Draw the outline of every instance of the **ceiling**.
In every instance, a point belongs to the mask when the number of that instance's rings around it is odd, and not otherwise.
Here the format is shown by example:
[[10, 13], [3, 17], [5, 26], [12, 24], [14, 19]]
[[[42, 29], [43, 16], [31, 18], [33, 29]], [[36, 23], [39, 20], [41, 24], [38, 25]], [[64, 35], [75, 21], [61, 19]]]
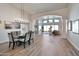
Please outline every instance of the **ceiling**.
[[19, 9], [23, 9], [24, 11], [29, 13], [30, 14], [35, 14], [49, 11], [54, 11], [59, 9], [66, 8], [68, 5], [68, 3], [12, 3], [11, 5]]

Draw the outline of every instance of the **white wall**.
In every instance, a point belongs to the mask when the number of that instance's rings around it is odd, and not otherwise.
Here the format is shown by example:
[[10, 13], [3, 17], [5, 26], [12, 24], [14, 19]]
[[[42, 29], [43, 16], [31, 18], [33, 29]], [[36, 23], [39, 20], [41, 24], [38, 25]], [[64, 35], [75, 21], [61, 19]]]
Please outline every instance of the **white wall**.
[[0, 4], [0, 16], [1, 18], [6, 20], [7, 18], [7, 20], [10, 19], [12, 20], [16, 18], [20, 17], [20, 11], [19, 11], [16, 9], [12, 7], [8, 4]]
[[[69, 20], [75, 20], [79, 19], [79, 4], [75, 3], [77, 4], [70, 4], [69, 9], [70, 9], [70, 13]], [[68, 31], [68, 38], [71, 43], [79, 50], [79, 35], [77, 34], [72, 33], [72, 31]]]
[[[6, 4], [1, 3], [3, 4], [0, 3], [0, 20], [14, 20], [18, 18], [21, 18], [21, 11], [20, 10], [15, 8], [9, 4], [4, 3]], [[7, 33], [4, 27], [4, 23], [1, 23], [0, 26], [0, 43], [1, 43], [5, 42], [9, 40], [7, 34]], [[24, 14], [24, 18], [27, 23], [29, 23], [28, 15], [26, 14]], [[8, 31], [9, 31], [9, 30], [8, 29]], [[16, 31], [16, 30], [15, 29], [15, 31]]]
[[1, 21], [0, 26], [0, 43], [7, 41], [8, 41], [8, 38], [6, 30], [4, 28], [4, 23], [5, 22]]

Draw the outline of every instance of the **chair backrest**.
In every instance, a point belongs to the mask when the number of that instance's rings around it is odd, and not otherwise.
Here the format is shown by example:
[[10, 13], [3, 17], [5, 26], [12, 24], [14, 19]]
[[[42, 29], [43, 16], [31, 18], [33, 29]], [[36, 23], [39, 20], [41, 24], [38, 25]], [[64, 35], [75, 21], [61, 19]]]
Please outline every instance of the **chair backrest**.
[[8, 33], [9, 41], [12, 41], [11, 33]]
[[10, 42], [14, 42], [14, 40], [12, 32], [10, 33], [8, 33], [9, 39]]
[[25, 33], [25, 36], [24, 41], [28, 41], [30, 36], [30, 34], [29, 33]]
[[34, 37], [34, 32], [30, 31], [30, 39], [33, 39]]
[[32, 32], [31, 35], [31, 39], [35, 38], [34, 37], [34, 32]]

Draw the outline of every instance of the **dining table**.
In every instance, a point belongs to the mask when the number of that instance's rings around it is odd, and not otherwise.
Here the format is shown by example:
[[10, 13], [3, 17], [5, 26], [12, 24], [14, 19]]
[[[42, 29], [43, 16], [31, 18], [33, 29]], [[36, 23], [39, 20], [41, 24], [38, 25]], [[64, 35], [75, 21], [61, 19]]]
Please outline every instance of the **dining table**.
[[23, 40], [25, 38], [25, 34], [21, 34], [13, 37], [15, 38], [13, 39], [19, 39], [18, 42], [18, 46], [22, 45], [20, 40]]

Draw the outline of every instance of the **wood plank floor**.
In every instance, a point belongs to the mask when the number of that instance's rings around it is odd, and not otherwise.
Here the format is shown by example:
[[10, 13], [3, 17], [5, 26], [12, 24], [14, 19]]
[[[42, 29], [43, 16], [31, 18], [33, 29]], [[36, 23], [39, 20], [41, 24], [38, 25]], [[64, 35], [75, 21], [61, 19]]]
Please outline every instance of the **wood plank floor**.
[[40, 35], [36, 35], [34, 39], [34, 44], [33, 41], [31, 45], [26, 44], [26, 48], [24, 50], [23, 46], [17, 47], [17, 45], [13, 51], [11, 48], [8, 48], [8, 43], [2, 44], [0, 44], [0, 55], [3, 56], [10, 56], [8, 55], [13, 56], [77, 56], [78, 55], [75, 51], [72, 46], [67, 40], [67, 39], [62, 38], [62, 36], [55, 36], [47, 34], [44, 34]]

